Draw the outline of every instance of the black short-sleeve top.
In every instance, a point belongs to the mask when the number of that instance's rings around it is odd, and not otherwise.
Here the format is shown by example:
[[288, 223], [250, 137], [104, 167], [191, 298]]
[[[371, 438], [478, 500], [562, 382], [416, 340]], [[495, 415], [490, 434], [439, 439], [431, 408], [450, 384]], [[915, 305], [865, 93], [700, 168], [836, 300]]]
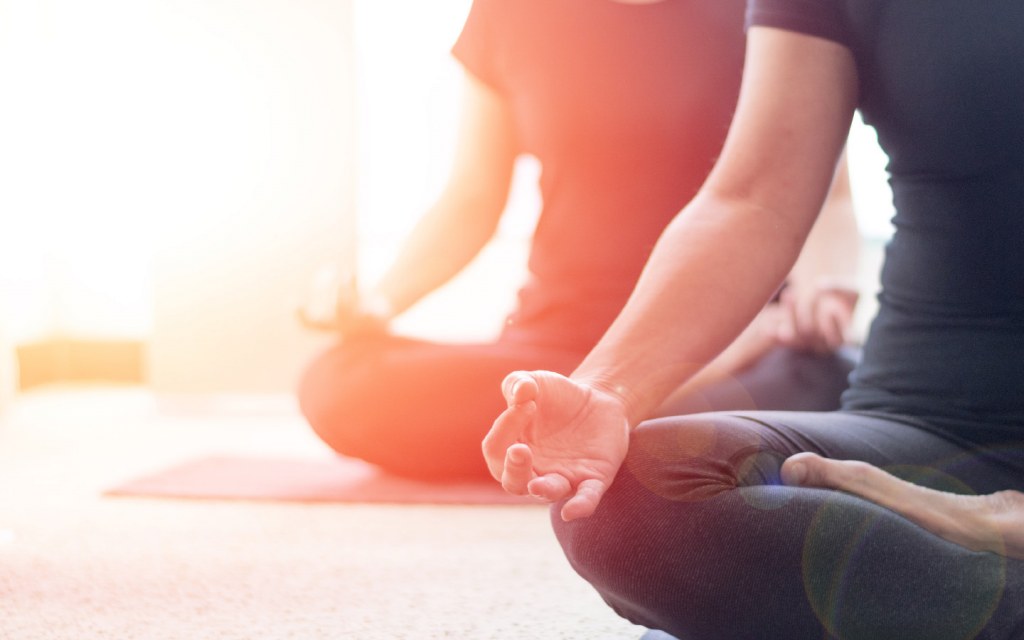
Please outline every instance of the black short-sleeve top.
[[895, 233], [886, 251], [879, 310], [866, 343], [863, 363], [854, 374], [843, 404], [848, 408], [892, 411], [927, 418], [955, 437], [975, 441], [1024, 440], [1024, 3], [1019, 0], [750, 0], [748, 25], [784, 29], [836, 42], [852, 51], [858, 75], [860, 111], [865, 121], [875, 127], [888, 164], [895, 205]]
[[654, 244], [667, 222], [693, 197], [718, 156], [735, 108], [744, 57], [744, 0], [664, 0], [644, 5], [604, 0], [475, 0], [453, 53], [467, 70], [503, 96], [511, 110], [521, 152], [535, 155], [541, 164], [540, 190], [543, 203], [529, 258], [529, 276], [502, 339], [552, 344], [585, 351], [596, 342], [624, 304]]

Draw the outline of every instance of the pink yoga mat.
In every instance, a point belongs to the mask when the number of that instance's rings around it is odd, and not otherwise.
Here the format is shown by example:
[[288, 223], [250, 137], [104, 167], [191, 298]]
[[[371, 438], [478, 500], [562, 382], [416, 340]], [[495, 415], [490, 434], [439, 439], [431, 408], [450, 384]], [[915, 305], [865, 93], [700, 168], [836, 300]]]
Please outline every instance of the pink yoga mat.
[[280, 458], [224, 455], [200, 458], [123, 483], [106, 491], [105, 495], [113, 496], [197, 499], [283, 501], [291, 502], [496, 505], [513, 505], [536, 504], [532, 499], [506, 494], [497, 483], [488, 481], [432, 483], [422, 482], [389, 475], [364, 462], [340, 457], [330, 458]]

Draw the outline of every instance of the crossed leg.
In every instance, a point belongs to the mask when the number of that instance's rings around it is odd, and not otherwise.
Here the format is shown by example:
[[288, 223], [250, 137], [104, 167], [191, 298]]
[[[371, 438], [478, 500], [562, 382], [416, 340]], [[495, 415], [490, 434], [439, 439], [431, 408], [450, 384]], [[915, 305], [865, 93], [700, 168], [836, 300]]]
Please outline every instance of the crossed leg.
[[965, 493], [1024, 487], [1022, 473], [995, 465], [918, 426], [864, 413], [761, 413], [707, 414], [650, 421], [635, 430], [627, 460], [593, 516], [565, 523], [553, 516], [555, 530], [572, 565], [618, 613], [639, 624], [669, 632], [681, 639], [745, 638], [998, 639], [1024, 638], [1024, 562], [966, 549], [936, 536], [890, 510], [848, 494], [816, 488], [783, 486], [781, 476], [782, 461], [801, 451], [866, 461], [933, 487]]
[[984, 495], [965, 495], [935, 490], [905, 481], [869, 464], [857, 461], [830, 460], [811, 453], [803, 453], [789, 458], [782, 466], [782, 476], [787, 485], [838, 489], [858, 496], [892, 510], [937, 535], [972, 550], [993, 552], [1024, 561], [1024, 493], [1011, 489]]

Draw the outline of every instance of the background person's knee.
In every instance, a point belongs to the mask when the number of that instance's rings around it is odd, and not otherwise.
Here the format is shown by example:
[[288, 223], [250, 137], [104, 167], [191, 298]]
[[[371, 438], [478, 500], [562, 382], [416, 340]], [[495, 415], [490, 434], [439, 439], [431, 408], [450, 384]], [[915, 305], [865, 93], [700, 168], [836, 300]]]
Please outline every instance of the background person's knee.
[[315, 434], [338, 453], [358, 457], [365, 456], [366, 420], [361, 414], [360, 404], [365, 395], [359, 388], [362, 384], [358, 377], [358, 372], [346, 365], [346, 359], [339, 349], [333, 349], [313, 360], [302, 376], [296, 392], [300, 410]]

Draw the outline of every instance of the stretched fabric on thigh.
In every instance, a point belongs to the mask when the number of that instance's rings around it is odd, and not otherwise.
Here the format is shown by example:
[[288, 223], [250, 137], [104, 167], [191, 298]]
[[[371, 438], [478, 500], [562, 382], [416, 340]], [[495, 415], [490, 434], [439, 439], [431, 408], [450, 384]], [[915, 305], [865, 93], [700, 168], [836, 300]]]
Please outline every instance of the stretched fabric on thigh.
[[962, 448], [914, 424], [868, 414], [759, 412], [735, 414], [704, 414], [651, 421], [636, 429], [627, 460], [594, 516], [564, 524], [553, 514], [554, 527], [571, 563], [621, 615], [646, 626], [665, 630], [684, 640], [802, 638], [961, 640], [971, 638], [1002, 640], [1024, 637], [1024, 563], [994, 555], [971, 552], [945, 541], [878, 506], [839, 492], [781, 486], [778, 475], [782, 460], [799, 450], [868, 461], [925, 485], [963, 492], [986, 492], [1009, 487], [1024, 488], [1019, 468]]

